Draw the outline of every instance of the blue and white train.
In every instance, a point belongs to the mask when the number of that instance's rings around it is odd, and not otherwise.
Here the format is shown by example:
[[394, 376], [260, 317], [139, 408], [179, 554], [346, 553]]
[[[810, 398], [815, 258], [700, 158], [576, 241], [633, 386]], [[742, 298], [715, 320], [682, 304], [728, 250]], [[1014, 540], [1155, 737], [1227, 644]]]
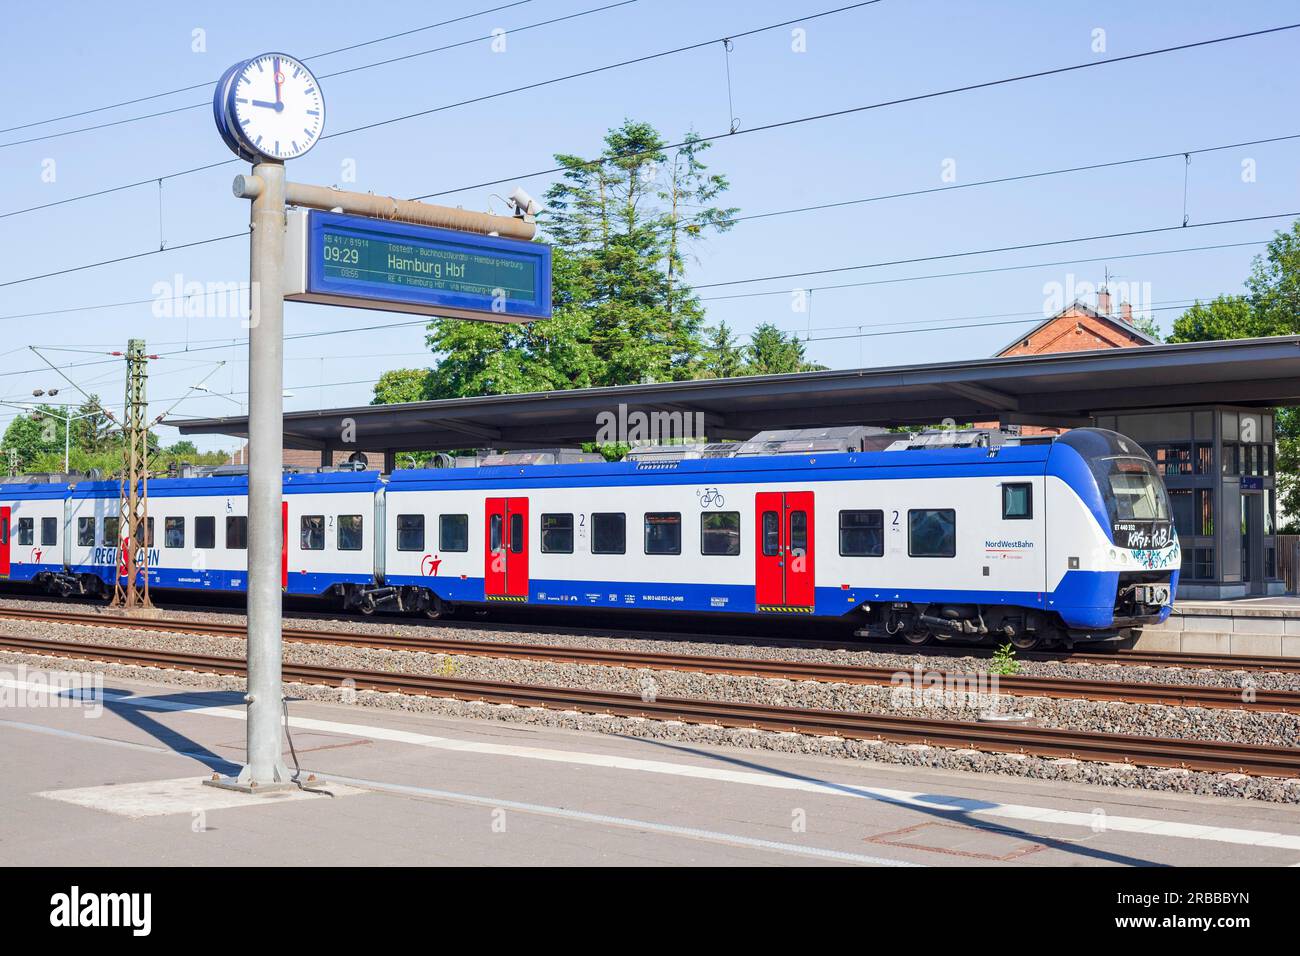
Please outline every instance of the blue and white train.
[[[1120, 638], [1168, 616], [1182, 562], [1165, 489], [1151, 460], [1136, 442], [1111, 432], [1083, 427], [1056, 438], [995, 445], [745, 457], [415, 470], [284, 475], [282, 586], [287, 594], [334, 598], [344, 609], [406, 611], [438, 616], [460, 606], [521, 606], [809, 617], [852, 617], [881, 632], [918, 643], [934, 639], [1010, 641], [1017, 646]], [[107, 593], [122, 569], [116, 482], [0, 485], [0, 577], [34, 583], [65, 595]], [[148, 570], [151, 587], [193, 592], [241, 591], [245, 586], [247, 523], [245, 476], [151, 480]]]

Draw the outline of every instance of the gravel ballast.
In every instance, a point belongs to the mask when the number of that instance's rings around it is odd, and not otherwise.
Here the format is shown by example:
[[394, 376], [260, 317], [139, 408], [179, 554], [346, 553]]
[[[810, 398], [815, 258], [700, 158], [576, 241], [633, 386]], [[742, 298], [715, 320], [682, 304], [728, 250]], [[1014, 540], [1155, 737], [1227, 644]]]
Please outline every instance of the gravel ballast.
[[[283, 626], [350, 635], [533, 644], [601, 649], [881, 667], [910, 671], [918, 663], [930, 669], [968, 673], [985, 673], [990, 665], [987, 658], [891, 651], [887, 644], [877, 649], [864, 642], [861, 647], [829, 648], [793, 644], [784, 646], [770, 638], [712, 640], [706, 635], [691, 635], [689, 639], [608, 628], [521, 627], [517, 625], [476, 624], [473, 620], [415, 623], [400, 617], [341, 617], [335, 618], [287, 617]], [[1251, 686], [1260, 690], [1300, 691], [1300, 673], [1263, 672], [1083, 662], [1019, 661], [1019, 675], [1114, 681], [1231, 687]], [[243, 613], [160, 609], [150, 613], [149, 621], [200, 622], [246, 624]], [[0, 599], [0, 608], [48, 610], [61, 607], [80, 613], [114, 613], [92, 603]], [[21, 622], [1, 621], [0, 630]]]
[[[1189, 793], [1235, 796], [1300, 804], [1300, 781], [1159, 769], [867, 741], [859, 741], [542, 709], [513, 707], [400, 694], [341, 690], [317, 685], [286, 684], [292, 696], [451, 716], [478, 717], [582, 730], [917, 765]], [[788, 681], [758, 678], [399, 651], [290, 642], [284, 646], [287, 662], [593, 689], [633, 693], [918, 716], [936, 719], [975, 719], [988, 703], [949, 701], [940, 706], [906, 706], [889, 687]], [[1300, 717], [1278, 713], [1036, 698], [1003, 698], [1003, 711], [1031, 711], [1038, 725], [1103, 732], [1293, 746], [1300, 731]], [[120, 629], [9, 621], [9, 631], [40, 638], [243, 658], [244, 642], [240, 638], [161, 634], [136, 634]], [[0, 658], [47, 669], [53, 667], [187, 686], [243, 690], [243, 679], [191, 672], [6, 653]]]

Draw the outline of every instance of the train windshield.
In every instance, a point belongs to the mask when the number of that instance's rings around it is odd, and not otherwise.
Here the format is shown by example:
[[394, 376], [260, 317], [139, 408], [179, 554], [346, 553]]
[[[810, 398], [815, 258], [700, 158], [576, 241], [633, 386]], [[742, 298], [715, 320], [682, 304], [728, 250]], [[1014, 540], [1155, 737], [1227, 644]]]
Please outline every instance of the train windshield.
[[1150, 462], [1144, 459], [1130, 458], [1107, 458], [1097, 463], [1105, 468], [1111, 494], [1110, 498], [1114, 512], [1111, 517], [1113, 521], [1164, 521], [1169, 519], [1169, 507], [1165, 489]]
[[1140, 444], [1122, 435], [1102, 429], [1082, 428], [1069, 431], [1058, 439], [1060, 443], [1075, 449], [1086, 461], [1106, 505], [1113, 542], [1118, 546], [1136, 548], [1164, 547], [1174, 540], [1175, 532], [1171, 518], [1170, 500], [1156, 467]]

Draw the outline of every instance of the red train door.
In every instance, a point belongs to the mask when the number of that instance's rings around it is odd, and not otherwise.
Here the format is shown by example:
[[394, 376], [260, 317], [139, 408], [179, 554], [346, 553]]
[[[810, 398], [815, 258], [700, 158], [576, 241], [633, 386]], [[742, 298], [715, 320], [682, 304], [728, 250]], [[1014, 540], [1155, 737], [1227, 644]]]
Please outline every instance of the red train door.
[[8, 577], [11, 571], [11, 507], [0, 507], [0, 576]]
[[288, 521], [289, 507], [288, 502], [282, 500], [282, 547], [281, 551], [282, 589], [287, 591], [288, 581]]
[[527, 600], [529, 583], [528, 560], [528, 498], [486, 498], [485, 519], [485, 594], [488, 600], [523, 602]]
[[810, 613], [815, 603], [814, 570], [814, 492], [764, 492], [756, 494], [756, 604], [758, 610]]

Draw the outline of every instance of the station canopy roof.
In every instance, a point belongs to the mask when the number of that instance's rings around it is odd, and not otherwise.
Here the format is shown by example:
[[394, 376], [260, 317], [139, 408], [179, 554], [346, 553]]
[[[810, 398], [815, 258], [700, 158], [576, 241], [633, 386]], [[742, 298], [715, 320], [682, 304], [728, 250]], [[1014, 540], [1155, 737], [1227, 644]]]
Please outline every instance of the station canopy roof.
[[[857, 424], [881, 426], [935, 424], [949, 417], [960, 423], [981, 421], [1066, 427], [1088, 425], [1091, 417], [1119, 410], [1164, 409], [1212, 404], [1264, 407], [1300, 404], [1300, 335], [1269, 338], [1147, 346], [1125, 349], [1005, 357], [900, 366], [675, 382], [291, 412], [284, 415], [284, 446], [297, 449], [444, 450], [483, 447], [506, 449], [569, 446], [596, 439], [600, 413], [663, 412], [702, 413], [708, 440], [745, 439], [762, 430]], [[247, 435], [248, 416], [168, 420], [184, 434]], [[341, 442], [346, 418], [355, 422], [355, 445]]]

